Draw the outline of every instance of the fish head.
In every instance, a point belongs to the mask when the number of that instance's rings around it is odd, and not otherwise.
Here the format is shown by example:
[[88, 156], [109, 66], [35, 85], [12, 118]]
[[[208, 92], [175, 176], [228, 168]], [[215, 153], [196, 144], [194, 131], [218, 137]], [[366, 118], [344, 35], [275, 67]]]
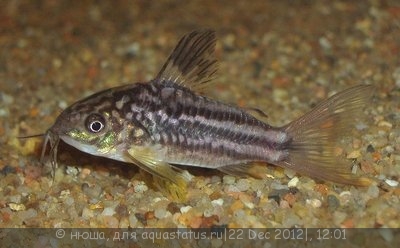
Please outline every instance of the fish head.
[[109, 90], [88, 97], [71, 105], [60, 114], [51, 128], [47, 132], [47, 137], [49, 137], [50, 141], [59, 139], [83, 152], [98, 156], [111, 157], [115, 154], [117, 146], [121, 143], [118, 139], [118, 135], [121, 131], [122, 127], [121, 120], [118, 113], [114, 107], [112, 92]]

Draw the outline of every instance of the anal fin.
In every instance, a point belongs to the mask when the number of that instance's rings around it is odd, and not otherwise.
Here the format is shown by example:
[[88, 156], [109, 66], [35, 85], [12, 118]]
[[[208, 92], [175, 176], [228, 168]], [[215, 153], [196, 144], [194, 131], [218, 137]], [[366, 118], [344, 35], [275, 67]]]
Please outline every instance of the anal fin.
[[265, 165], [261, 166], [260, 166], [255, 162], [251, 162], [253, 163], [243, 164], [229, 165], [218, 168], [218, 170], [224, 173], [235, 176], [240, 177], [244, 177], [249, 176], [254, 178], [261, 179], [265, 178], [268, 173], [268, 171]]

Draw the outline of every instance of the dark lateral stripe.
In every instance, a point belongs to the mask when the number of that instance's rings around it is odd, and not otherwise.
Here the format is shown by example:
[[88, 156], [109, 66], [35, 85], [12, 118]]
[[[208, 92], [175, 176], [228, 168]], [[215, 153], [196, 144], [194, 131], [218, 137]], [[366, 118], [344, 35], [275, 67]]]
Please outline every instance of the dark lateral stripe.
[[[242, 116], [241, 111], [232, 112], [233, 107], [230, 109], [224, 105], [210, 101], [202, 97], [195, 95], [190, 92], [186, 92], [180, 89], [172, 89], [174, 90], [173, 94], [170, 94], [168, 99], [160, 99], [162, 95], [160, 92], [162, 89], [157, 90], [155, 86], [152, 87], [151, 84], [144, 84], [143, 89], [140, 94], [135, 96], [135, 102], [131, 104], [142, 106], [145, 111], [156, 112], [162, 110], [167, 114], [169, 118], [180, 118], [186, 116], [195, 118], [200, 117], [211, 120], [220, 121], [227, 121], [229, 120], [223, 120], [229, 115], [237, 115], [229, 119], [234, 122], [238, 125], [246, 123], [246, 116]], [[177, 91], [181, 91], [178, 94]]]
[[[163, 134], [162, 139], [163, 143], [170, 144], [174, 139], [173, 134], [177, 137], [175, 140], [182, 140], [182, 142], [199, 139], [206, 137], [212, 137], [215, 139], [208, 145], [207, 149], [210, 149], [211, 144], [217, 143], [222, 145], [226, 153], [241, 153], [241, 146], [257, 148], [264, 148], [277, 149], [283, 147], [281, 143], [287, 142], [287, 140], [280, 140], [277, 134], [275, 138], [273, 133], [266, 133], [270, 128], [270, 126], [258, 120], [252, 116], [236, 108], [213, 101], [201, 96], [196, 95], [186, 89], [179, 86], [173, 88], [170, 86], [155, 85], [151, 84], [143, 84], [139, 86], [140, 90], [135, 90], [130, 97], [129, 108], [123, 108], [125, 112], [132, 111], [132, 116], [146, 128], [150, 135], [161, 138], [161, 132], [170, 132], [171, 134]], [[179, 143], [173, 142], [175, 146], [180, 146], [184, 147], [186, 143]]]
[[224, 163], [229, 164], [234, 164], [240, 161], [249, 161], [260, 160], [274, 162], [280, 161], [286, 157], [287, 153], [285, 150], [279, 151], [261, 146], [252, 144], [242, 145], [239, 146], [234, 142], [228, 140], [218, 139], [218, 140], [189, 138], [179, 134], [163, 133], [160, 135], [159, 144], [171, 147], [176, 147], [173, 152], [178, 156], [181, 154], [186, 154], [182, 159], [186, 160], [181, 162], [186, 162], [190, 164], [196, 164], [200, 166], [216, 168]]

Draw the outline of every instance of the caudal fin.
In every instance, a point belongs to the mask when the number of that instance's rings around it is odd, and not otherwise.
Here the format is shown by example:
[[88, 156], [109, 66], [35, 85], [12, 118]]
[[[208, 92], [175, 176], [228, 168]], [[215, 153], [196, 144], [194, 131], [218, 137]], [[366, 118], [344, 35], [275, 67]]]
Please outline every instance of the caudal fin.
[[366, 186], [370, 184], [374, 180], [363, 177], [358, 177], [351, 173], [349, 165], [342, 159], [337, 158], [334, 151], [337, 139], [347, 134], [353, 123], [355, 118], [362, 112], [363, 107], [365, 107], [372, 94], [372, 86], [368, 85], [359, 85], [338, 93], [326, 100], [320, 103], [313, 109], [305, 115], [285, 126], [282, 129], [289, 134], [292, 139], [289, 149], [289, 157], [287, 160], [280, 162], [280, 166], [290, 169], [317, 179], [321, 179], [339, 183], [346, 184]]

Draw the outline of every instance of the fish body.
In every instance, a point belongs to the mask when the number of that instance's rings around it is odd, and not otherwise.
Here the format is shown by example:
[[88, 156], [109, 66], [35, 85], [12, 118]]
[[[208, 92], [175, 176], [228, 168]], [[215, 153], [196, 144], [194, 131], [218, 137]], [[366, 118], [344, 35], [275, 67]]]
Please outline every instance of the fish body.
[[[186, 88], [167, 82], [153, 81], [145, 84], [141, 83], [110, 89], [102, 93], [96, 98], [92, 97], [66, 110], [58, 119], [55, 126], [51, 130], [55, 133], [66, 133], [66, 136], [60, 136], [65, 142], [91, 154], [107, 157], [126, 162], [124, 154], [132, 146], [151, 147], [157, 150], [157, 155], [161, 160], [173, 164], [182, 164], [216, 169], [223, 166], [247, 163], [253, 161], [277, 162], [287, 157], [287, 146], [290, 140], [289, 136], [283, 131], [272, 127], [249, 114], [239, 108], [224, 104], [196, 94]], [[86, 132], [75, 127], [84, 127], [90, 129], [90, 121], [102, 121], [104, 126], [104, 137], [98, 136], [87, 144], [81, 144], [91, 139], [82, 133]], [[64, 124], [72, 120], [78, 120], [71, 130], [69, 125], [66, 130]], [[79, 122], [84, 119], [88, 122], [84, 124]], [[110, 145], [108, 139], [114, 140]], [[82, 112], [90, 114], [83, 116]]]
[[366, 185], [371, 182], [367, 179], [354, 176], [334, 155], [335, 140], [349, 128], [353, 118], [365, 105], [371, 94], [371, 86], [359, 85], [339, 93], [322, 102], [308, 113], [296, 120], [282, 127], [273, 127], [252, 115], [249, 111], [233, 105], [225, 104], [197, 92], [210, 81], [216, 69], [216, 61], [214, 57], [215, 33], [209, 30], [192, 32], [182, 38], [156, 77], [149, 82], [125, 85], [105, 90], [88, 97], [73, 104], [61, 113], [54, 124], [47, 132], [45, 146], [49, 140], [52, 148], [53, 163], [56, 163], [57, 146], [59, 139], [84, 152], [116, 160], [135, 164], [154, 175], [183, 189], [190, 179], [178, 166], [183, 165], [216, 169], [229, 173], [242, 176], [248, 172], [252, 162], [264, 162], [291, 169], [312, 177], [347, 184]]

